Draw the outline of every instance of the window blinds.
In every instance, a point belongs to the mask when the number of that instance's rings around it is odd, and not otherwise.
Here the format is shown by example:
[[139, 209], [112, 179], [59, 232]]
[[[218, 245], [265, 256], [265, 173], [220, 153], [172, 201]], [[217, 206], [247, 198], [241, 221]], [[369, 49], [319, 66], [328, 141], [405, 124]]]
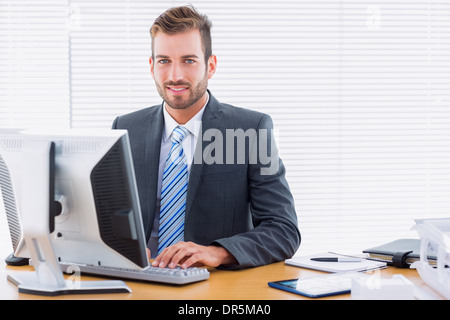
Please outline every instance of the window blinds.
[[15, 127], [38, 127], [42, 126], [65, 127], [69, 125], [70, 106], [69, 49], [69, 39], [67, 29], [67, 7], [68, 1], [60, 0], [29, 1], [15, 0], [0, 0], [0, 126]]
[[[280, 152], [287, 169], [287, 177], [294, 195], [303, 241], [299, 252], [305, 253], [332, 250], [359, 252], [367, 247], [402, 237], [417, 236], [410, 230], [415, 218], [450, 216], [450, 3], [443, 0], [411, 0], [375, 1], [349, 0], [281, 1], [253, 0], [207, 1], [192, 1], [198, 10], [208, 15], [213, 23], [213, 51], [218, 57], [218, 70], [210, 84], [210, 90], [221, 101], [271, 114], [277, 129]], [[186, 4], [181, 1], [147, 1], [141, 0], [115, 1], [85, 0], [55, 1], [10, 1], [0, 0], [0, 109], [2, 125], [33, 124], [55, 121], [74, 128], [109, 127], [115, 116], [162, 102], [149, 73], [150, 38], [149, 29], [154, 19], [168, 7]]]

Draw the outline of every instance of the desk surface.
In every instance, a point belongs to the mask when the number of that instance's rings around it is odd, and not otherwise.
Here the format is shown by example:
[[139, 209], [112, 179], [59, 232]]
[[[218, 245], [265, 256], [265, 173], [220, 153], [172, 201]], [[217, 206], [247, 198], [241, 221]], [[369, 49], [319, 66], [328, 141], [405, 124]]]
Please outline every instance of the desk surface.
[[[125, 281], [133, 293], [111, 294], [74, 295], [53, 297], [49, 299], [144, 299], [167, 300], [279, 300], [308, 299], [301, 296], [269, 287], [267, 282], [318, 275], [325, 273], [285, 265], [284, 262], [280, 262], [261, 267], [236, 271], [223, 271], [214, 269], [210, 269], [210, 276], [209, 280], [183, 286], [171, 286], [152, 283]], [[13, 270], [22, 270], [29, 273], [33, 267], [8, 267], [1, 261], [0, 270], [0, 299], [42, 299], [47, 297], [19, 293], [17, 287], [7, 280], [7, 273]], [[431, 291], [414, 269], [401, 269], [390, 267], [383, 270], [376, 271], [374, 275], [384, 278], [390, 278], [395, 274], [401, 274], [408, 278], [416, 285], [427, 291]], [[328, 297], [334, 299], [351, 299], [350, 294]], [[80, 280], [103, 280], [99, 277], [82, 276]]]

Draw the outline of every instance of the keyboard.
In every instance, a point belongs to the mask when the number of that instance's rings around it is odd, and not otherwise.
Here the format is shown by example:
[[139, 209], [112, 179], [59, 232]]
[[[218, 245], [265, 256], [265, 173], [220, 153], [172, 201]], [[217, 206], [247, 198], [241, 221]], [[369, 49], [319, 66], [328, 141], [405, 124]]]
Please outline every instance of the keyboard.
[[[140, 270], [109, 267], [103, 266], [84, 265], [60, 262], [60, 265], [63, 272], [72, 274], [74, 266], [78, 268], [82, 275], [84, 273], [116, 278], [125, 279], [171, 284], [182, 285], [209, 279], [209, 271], [204, 268], [200, 268], [192, 267], [184, 269], [177, 267], [173, 269], [148, 266]], [[72, 272], [66, 272], [69, 267]]]

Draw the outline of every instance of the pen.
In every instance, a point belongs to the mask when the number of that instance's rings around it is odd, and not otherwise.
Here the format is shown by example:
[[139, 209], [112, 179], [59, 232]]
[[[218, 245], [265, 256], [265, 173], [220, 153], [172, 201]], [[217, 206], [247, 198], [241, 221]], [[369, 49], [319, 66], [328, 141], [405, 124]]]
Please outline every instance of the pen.
[[319, 257], [315, 258], [311, 258], [312, 261], [325, 262], [361, 262], [362, 260], [357, 258], [345, 257]]

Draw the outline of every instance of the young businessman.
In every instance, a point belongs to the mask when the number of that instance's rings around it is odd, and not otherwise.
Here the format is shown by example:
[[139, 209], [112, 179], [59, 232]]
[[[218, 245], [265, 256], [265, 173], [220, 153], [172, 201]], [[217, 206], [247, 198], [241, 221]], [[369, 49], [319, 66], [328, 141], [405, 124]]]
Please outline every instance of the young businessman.
[[293, 198], [285, 177], [285, 169], [278, 155], [273, 139], [271, 118], [267, 115], [221, 103], [207, 90], [208, 80], [212, 78], [216, 70], [217, 60], [211, 49], [211, 23], [207, 17], [199, 13], [190, 6], [169, 9], [156, 19], [150, 31], [152, 39], [152, 56], [150, 60], [150, 70], [164, 103], [116, 118], [113, 125], [113, 129], [127, 129], [129, 133], [145, 231], [154, 266], [174, 268], [179, 263], [183, 268], [201, 265], [232, 269], [259, 266], [291, 257], [301, 244]]

